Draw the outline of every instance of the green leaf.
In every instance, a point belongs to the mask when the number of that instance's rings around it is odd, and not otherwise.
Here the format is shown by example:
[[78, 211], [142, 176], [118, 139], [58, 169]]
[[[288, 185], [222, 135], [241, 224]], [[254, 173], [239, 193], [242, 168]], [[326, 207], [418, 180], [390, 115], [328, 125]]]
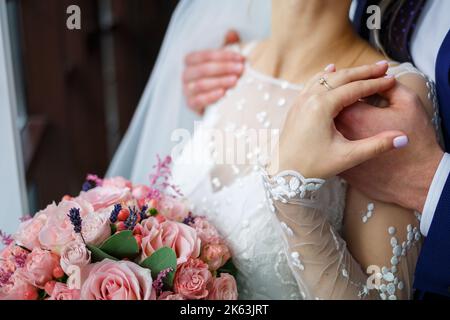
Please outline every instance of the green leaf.
[[159, 273], [165, 269], [172, 268], [174, 271], [170, 272], [164, 280], [164, 284], [170, 288], [173, 286], [173, 282], [177, 265], [177, 260], [176, 255], [173, 249], [167, 247], [163, 247], [156, 251], [149, 257], [142, 262], [141, 265], [142, 267], [150, 269], [152, 274], [152, 278], [156, 279]]
[[129, 230], [123, 231], [114, 235], [109, 238], [101, 245], [99, 249], [109, 255], [121, 260], [125, 258], [132, 260], [137, 257], [139, 253], [139, 249], [138, 244], [136, 240], [133, 235], [133, 232]]
[[232, 261], [232, 259], [230, 259], [225, 263], [226, 264], [217, 270], [217, 274], [219, 275], [222, 273], [227, 273], [233, 276], [234, 277], [236, 277], [238, 271], [236, 267]]
[[87, 247], [91, 253], [91, 256], [92, 262], [100, 262], [105, 259], [109, 259], [115, 261], [119, 260], [118, 259], [107, 254], [100, 249], [96, 247], [91, 245], [87, 245]]

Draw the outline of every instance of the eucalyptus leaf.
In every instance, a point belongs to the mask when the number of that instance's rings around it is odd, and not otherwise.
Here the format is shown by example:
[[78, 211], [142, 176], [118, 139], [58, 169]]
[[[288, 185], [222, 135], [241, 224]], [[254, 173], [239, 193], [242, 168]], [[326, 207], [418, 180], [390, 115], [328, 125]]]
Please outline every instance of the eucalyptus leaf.
[[133, 235], [133, 231], [127, 230], [119, 233], [115, 234], [109, 238], [101, 245], [99, 249], [111, 256], [115, 257], [120, 260], [126, 258], [132, 260], [138, 256], [139, 252], [139, 247], [137, 242]]
[[236, 277], [238, 271], [231, 258], [225, 263], [226, 264], [217, 270], [217, 274], [219, 275], [222, 273], [227, 273], [233, 276], [234, 277]]
[[171, 268], [174, 270], [167, 275], [167, 276], [164, 280], [164, 284], [170, 288], [173, 286], [173, 282], [177, 265], [177, 258], [175, 253], [173, 249], [167, 247], [163, 247], [156, 251], [149, 257], [144, 260], [141, 264], [142, 267], [150, 269], [152, 274], [152, 278], [155, 280], [160, 272], [166, 269]]
[[92, 262], [100, 262], [105, 259], [108, 259], [116, 261], [119, 260], [116, 258], [111, 256], [104, 252], [100, 249], [96, 247], [91, 245], [87, 245], [88, 250], [91, 252], [91, 258]]

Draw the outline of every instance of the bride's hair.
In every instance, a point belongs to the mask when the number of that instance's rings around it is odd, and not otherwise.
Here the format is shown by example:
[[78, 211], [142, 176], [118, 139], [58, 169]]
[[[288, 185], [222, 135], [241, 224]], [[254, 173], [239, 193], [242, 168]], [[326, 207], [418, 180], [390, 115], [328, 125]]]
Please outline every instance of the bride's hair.
[[[418, 19], [427, 0], [368, 0], [365, 9], [371, 5], [378, 5], [381, 9], [382, 23], [381, 30], [369, 30], [365, 28], [362, 31], [362, 35], [368, 39], [371, 43], [387, 57], [389, 57], [399, 62], [410, 62], [413, 60], [410, 52], [410, 40], [415, 28]], [[364, 22], [367, 18], [367, 15], [364, 15]]]

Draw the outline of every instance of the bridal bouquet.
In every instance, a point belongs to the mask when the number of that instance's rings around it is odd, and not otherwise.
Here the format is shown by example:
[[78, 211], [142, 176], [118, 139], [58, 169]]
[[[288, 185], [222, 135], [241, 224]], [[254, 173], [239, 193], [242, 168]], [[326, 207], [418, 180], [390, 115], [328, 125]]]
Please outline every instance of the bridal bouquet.
[[78, 197], [65, 196], [59, 204], [54, 203], [21, 224], [18, 231], [12, 236], [0, 235], [6, 247], [0, 254], [0, 299], [55, 300], [195, 300], [199, 299], [216, 300], [237, 300], [237, 291], [230, 251], [216, 229], [205, 218], [193, 215], [176, 187], [170, 184], [170, 157], [162, 161], [158, 159], [156, 173], [150, 176], [150, 186], [135, 185], [121, 177], [101, 179], [94, 175], [89, 175]]

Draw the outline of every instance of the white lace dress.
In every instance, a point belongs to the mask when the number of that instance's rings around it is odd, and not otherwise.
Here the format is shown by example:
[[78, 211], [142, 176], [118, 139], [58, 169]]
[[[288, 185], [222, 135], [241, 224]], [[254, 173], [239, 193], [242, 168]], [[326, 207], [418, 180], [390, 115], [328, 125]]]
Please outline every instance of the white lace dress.
[[[302, 279], [301, 270], [308, 266], [300, 263], [298, 251], [293, 252], [292, 246], [286, 245], [286, 235], [292, 235], [296, 228], [272, 213], [270, 203], [267, 199], [258, 164], [267, 160], [276, 142], [289, 108], [298, 94], [302, 87], [261, 74], [247, 64], [245, 71], [235, 88], [229, 91], [225, 97], [207, 110], [202, 123], [197, 124], [192, 138], [184, 147], [173, 168], [173, 176], [175, 181], [192, 204], [194, 213], [207, 216], [225, 237], [232, 249], [234, 262], [238, 270], [239, 299], [311, 299], [318, 298], [307, 279]], [[329, 226], [334, 238], [339, 237], [345, 204], [346, 184], [338, 177], [328, 180], [320, 191], [315, 203]], [[402, 64], [388, 71], [396, 75], [406, 72], [418, 72], [409, 64]], [[360, 299], [359, 293], [364, 291], [364, 284], [358, 284], [358, 288], [351, 298]], [[336, 296], [320, 291], [324, 294], [319, 298], [350, 298]], [[411, 230], [413, 237], [419, 234], [417, 229]], [[346, 275], [345, 266], [337, 271]], [[327, 238], [322, 234], [320, 239]]]

